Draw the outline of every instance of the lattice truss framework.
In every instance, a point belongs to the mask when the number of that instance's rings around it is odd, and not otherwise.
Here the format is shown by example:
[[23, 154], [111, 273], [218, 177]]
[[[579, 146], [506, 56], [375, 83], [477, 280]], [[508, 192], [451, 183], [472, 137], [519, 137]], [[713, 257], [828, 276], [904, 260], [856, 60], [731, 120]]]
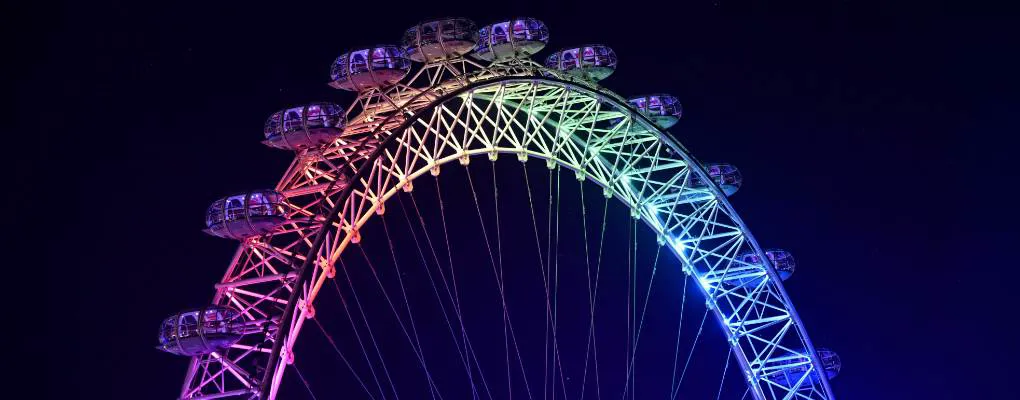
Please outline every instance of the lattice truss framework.
[[[573, 170], [578, 178], [594, 182], [631, 208], [633, 217], [642, 219], [681, 260], [686, 273], [698, 281], [711, 310], [725, 331], [754, 397], [761, 399], [831, 399], [832, 395], [826, 379], [789, 382], [771, 378], [790, 368], [806, 368], [818, 376], [817, 356], [771, 265], [746, 263], [736, 256], [752, 250], [768, 260], [717, 187], [697, 188], [687, 186], [692, 174], [709, 183], [707, 174], [684, 148], [630, 108], [618, 95], [588, 82], [573, 80], [523, 59], [483, 66], [464, 59], [428, 64], [405, 83], [386, 90], [363, 92], [348, 111], [349, 123], [341, 139], [323, 148], [299, 152], [276, 188], [288, 197], [289, 223], [280, 232], [243, 241], [217, 288], [213, 303], [237, 308], [256, 333], [248, 335], [227, 351], [192, 358], [180, 398], [275, 398], [282, 376], [294, 358], [292, 350], [306, 320], [315, 316], [314, 301], [325, 282], [335, 276], [335, 263], [350, 244], [360, 241], [359, 228], [384, 209], [386, 201], [400, 190], [412, 191], [414, 179], [426, 173], [438, 174], [444, 164], [455, 160], [466, 165], [475, 155], [495, 158], [504, 153], [524, 161], [533, 158], [543, 159], [551, 169], [560, 166]], [[291, 302], [297, 308], [286, 323], [280, 319]], [[269, 393], [260, 394], [260, 383], [270, 378]], [[272, 345], [280, 340], [279, 358], [272, 359]], [[315, 235], [324, 235], [320, 248], [314, 249]], [[332, 209], [340, 209], [333, 222], [327, 216]]]

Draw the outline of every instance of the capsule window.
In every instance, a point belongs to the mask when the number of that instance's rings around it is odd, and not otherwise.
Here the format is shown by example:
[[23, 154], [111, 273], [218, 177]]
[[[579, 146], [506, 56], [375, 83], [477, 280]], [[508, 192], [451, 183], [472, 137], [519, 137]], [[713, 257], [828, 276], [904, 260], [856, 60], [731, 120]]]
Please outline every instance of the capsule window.
[[226, 199], [225, 210], [225, 221], [233, 221], [243, 219], [245, 218], [245, 210], [243, 202], [244, 200], [244, 195], [240, 195], [236, 196], [233, 196]]
[[658, 97], [653, 96], [648, 99], [648, 106], [647, 106], [649, 111], [654, 111], [659, 112], [662, 108], [662, 104], [660, 98]]
[[351, 75], [366, 72], [369, 70], [368, 61], [368, 57], [367, 50], [363, 50], [350, 54], [350, 58], [349, 69]]
[[204, 334], [215, 333], [227, 333], [226, 317], [221, 309], [211, 309], [204, 312], [203, 325], [202, 329]]
[[452, 20], [444, 20], [439, 25], [439, 30], [443, 39], [459, 39], [463, 33], [461, 29], [458, 29], [458, 25]]
[[337, 61], [333, 62], [333, 67], [329, 68], [329, 75], [334, 81], [338, 81], [342, 80], [347, 77], [348, 71], [349, 66], [347, 62], [347, 53], [337, 58]]
[[537, 20], [533, 19], [527, 19], [526, 23], [528, 27], [528, 39], [536, 41], [546, 41], [548, 38], [547, 32], [541, 22]]
[[327, 103], [320, 106], [325, 117], [332, 117], [340, 115], [340, 108], [336, 105], [331, 103]]
[[436, 25], [432, 23], [421, 25], [419, 32], [419, 42], [423, 44], [428, 43], [436, 42], [437, 38]]
[[377, 48], [372, 51], [371, 68], [372, 70], [391, 69], [400, 68], [397, 61], [398, 54], [396, 49], [388, 48]]
[[341, 72], [341, 78], [346, 79], [350, 75], [351, 71], [351, 55], [349, 54], [342, 57], [340, 68]]
[[277, 112], [272, 114], [265, 124], [264, 129], [264, 134], [267, 138], [275, 136], [279, 134], [279, 130], [281, 126], [281, 112]]
[[322, 116], [323, 122], [325, 127], [340, 127], [341, 121], [343, 110], [338, 106], [334, 104], [326, 104], [321, 107], [322, 112]]
[[178, 326], [178, 337], [188, 337], [197, 331], [198, 322], [197, 317], [197, 312], [188, 312], [180, 315]]
[[268, 213], [266, 206], [267, 200], [266, 202], [261, 192], [253, 192], [248, 196], [247, 201], [247, 205], [250, 216], [254, 216], [267, 215]]
[[206, 222], [207, 226], [211, 226], [222, 221], [223, 220], [224, 206], [224, 200], [220, 199], [213, 203], [210, 207], [207, 213]]
[[597, 61], [594, 48], [590, 47], [584, 47], [582, 57], [583, 55], [583, 60], [585, 65], [593, 65], [597, 64]]
[[522, 20], [513, 21], [512, 31], [513, 35], [513, 39], [516, 41], [521, 41], [528, 40], [528, 30], [526, 25], [526, 21]]
[[325, 119], [321, 108], [318, 104], [314, 104], [308, 106], [305, 113], [306, 121], [306, 128], [320, 128], [325, 126]]
[[509, 22], [502, 23], [493, 25], [492, 29], [492, 33], [491, 42], [494, 45], [506, 43], [510, 41], [509, 35], [508, 34]]
[[374, 70], [382, 69], [387, 67], [388, 56], [383, 48], [377, 48], [372, 51], [371, 58], [371, 69]]
[[489, 37], [489, 27], [482, 27], [479, 31], [479, 50], [486, 49], [490, 42]]
[[575, 69], [579, 67], [578, 58], [578, 49], [573, 49], [562, 52], [560, 61], [561, 69], [565, 71]]
[[403, 55], [399, 49], [394, 47], [389, 47], [387, 50], [393, 68], [404, 69], [408, 69], [410, 66], [410, 61], [402, 56]]
[[175, 327], [173, 318], [165, 319], [160, 329], [160, 343], [166, 343], [172, 338], [176, 336]]
[[301, 115], [302, 109], [300, 108], [292, 108], [285, 111], [284, 121], [283, 122], [284, 132], [291, 132], [303, 129], [302, 128], [302, 119]]

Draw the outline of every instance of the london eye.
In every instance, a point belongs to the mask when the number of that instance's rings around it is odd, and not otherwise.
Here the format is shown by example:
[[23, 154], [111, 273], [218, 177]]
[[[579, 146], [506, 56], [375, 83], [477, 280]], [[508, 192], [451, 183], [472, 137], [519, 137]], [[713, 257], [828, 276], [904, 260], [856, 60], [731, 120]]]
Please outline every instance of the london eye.
[[[461, 17], [425, 21], [406, 30], [399, 45], [375, 45], [342, 53], [331, 66], [329, 85], [357, 96], [347, 105], [319, 100], [271, 112], [264, 124], [264, 144], [295, 155], [276, 185], [228, 194], [209, 205], [205, 220], [208, 234], [241, 242], [210, 299], [188, 298], [199, 306], [170, 315], [160, 324], [158, 349], [190, 359], [178, 399], [277, 399], [291, 385], [314, 396], [314, 381], [327, 377], [351, 398], [511, 399], [667, 398], [833, 399], [829, 381], [842, 367], [836, 353], [814, 345], [783, 286], [798, 268], [792, 251], [760, 246], [729, 201], [744, 183], [740, 171], [731, 163], [698, 161], [668, 129], [682, 130], [680, 98], [663, 93], [623, 96], [600, 84], [617, 69], [617, 54], [606, 44], [585, 44], [558, 49], [535, 61], [550, 39], [550, 30], [541, 20], [520, 17], [481, 26]], [[323, 363], [335, 365], [326, 372], [310, 370]], [[713, 339], [722, 352], [702, 349]]]

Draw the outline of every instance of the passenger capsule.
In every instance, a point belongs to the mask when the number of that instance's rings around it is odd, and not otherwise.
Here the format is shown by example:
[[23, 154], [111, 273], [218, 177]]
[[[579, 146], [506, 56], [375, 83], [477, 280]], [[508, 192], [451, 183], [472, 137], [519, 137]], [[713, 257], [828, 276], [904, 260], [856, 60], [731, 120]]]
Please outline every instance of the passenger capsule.
[[473, 21], [462, 18], [447, 18], [427, 21], [410, 28], [405, 32], [402, 42], [406, 57], [416, 62], [429, 62], [458, 57], [470, 52], [478, 42], [478, 32]]
[[666, 129], [676, 124], [682, 115], [682, 107], [678, 99], [674, 96], [663, 94], [655, 94], [653, 95], [641, 96], [628, 99], [628, 103], [648, 118], [660, 128]]
[[[790, 278], [795, 271], [796, 267], [795, 259], [790, 252], [780, 249], [769, 249], [764, 251], [766, 256], [769, 259], [780, 279], [784, 281]], [[757, 253], [748, 253], [743, 256], [745, 262], [754, 263], [758, 265], [762, 265], [761, 260]]]
[[601, 45], [590, 45], [581, 47], [560, 50], [548, 57], [545, 62], [546, 67], [587, 79], [598, 81], [607, 77], [613, 73], [617, 64], [617, 57], [614, 51], [608, 47]]
[[[707, 164], [705, 167], [710, 179], [718, 185], [725, 195], [729, 196], [735, 193], [740, 187], [742, 183], [742, 177], [737, 168], [729, 164], [721, 163], [716, 163], [712, 164]], [[691, 174], [689, 180], [688, 187], [696, 189], [700, 189], [707, 188], [708, 184], [695, 174]]]
[[[739, 255], [735, 258], [733, 263], [726, 268], [721, 268], [705, 275], [701, 280], [706, 284], [713, 284], [722, 282], [728, 285], [750, 287], [756, 287], [761, 284], [767, 275], [764, 264], [761, 258], [756, 252], [751, 251]], [[769, 249], [764, 252], [766, 257], [770, 260], [781, 280], [785, 281], [795, 272], [795, 262], [792, 254], [784, 250], [778, 249]]]
[[286, 223], [284, 196], [273, 190], [259, 190], [227, 197], [215, 201], [208, 209], [206, 216], [207, 233], [224, 238], [241, 239], [270, 233]]
[[[765, 368], [763, 368], [764, 376], [770, 380], [785, 385], [791, 385], [802, 380], [812, 383], [818, 383], [820, 376], [817, 371], [813, 371], [809, 376], [808, 371], [811, 365], [809, 360], [804, 357], [797, 356], [795, 357], [789, 357], [773, 361]], [[838, 375], [841, 369], [841, 361], [838, 355], [829, 349], [819, 348], [815, 350], [820, 359], [820, 363], [825, 373], [826, 378], [832, 379]]]
[[333, 141], [340, 136], [345, 125], [344, 109], [333, 103], [313, 103], [308, 105], [290, 108], [273, 113], [266, 122], [264, 128], [265, 139], [264, 144], [276, 148], [288, 150], [297, 150], [307, 148], [316, 147]]
[[815, 349], [821, 361], [822, 367], [826, 373], [826, 377], [829, 379], [835, 378], [840, 372], [842, 365], [841, 360], [837, 353], [831, 350], [825, 348]]
[[225, 350], [239, 341], [244, 334], [242, 321], [238, 312], [228, 307], [212, 306], [201, 309], [184, 311], [165, 319], [160, 327], [158, 349], [175, 355], [188, 356], [204, 355]]
[[547, 43], [549, 39], [548, 29], [543, 22], [532, 18], [518, 18], [489, 25], [481, 28], [478, 33], [478, 42], [473, 53], [474, 57], [488, 61], [500, 60], [512, 58], [525, 58], [541, 50]]
[[356, 91], [393, 85], [406, 76], [410, 69], [410, 60], [404, 57], [403, 50], [395, 46], [379, 46], [374, 48], [358, 50], [343, 54], [334, 61], [331, 70], [332, 87], [340, 89]]

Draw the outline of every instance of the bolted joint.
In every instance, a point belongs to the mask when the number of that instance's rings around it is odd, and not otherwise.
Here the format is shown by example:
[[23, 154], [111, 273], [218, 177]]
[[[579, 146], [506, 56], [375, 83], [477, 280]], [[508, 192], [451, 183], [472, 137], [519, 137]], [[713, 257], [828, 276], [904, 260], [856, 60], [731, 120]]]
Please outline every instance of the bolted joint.
[[309, 319], [314, 319], [315, 315], [315, 309], [313, 305], [306, 300], [300, 303], [300, 307], [305, 313], [305, 317]]

